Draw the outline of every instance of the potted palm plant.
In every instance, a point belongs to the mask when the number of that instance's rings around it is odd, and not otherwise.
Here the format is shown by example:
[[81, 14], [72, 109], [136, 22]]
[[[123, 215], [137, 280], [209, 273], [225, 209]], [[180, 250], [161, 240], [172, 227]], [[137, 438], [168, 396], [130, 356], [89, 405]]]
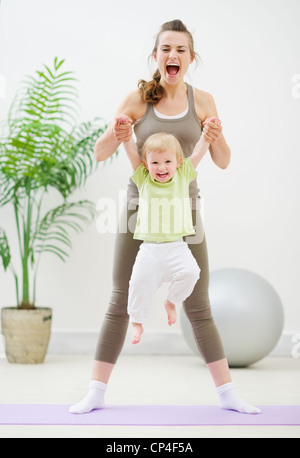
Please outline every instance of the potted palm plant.
[[[15, 225], [15, 234], [8, 234], [0, 226], [0, 258], [5, 271], [10, 271], [14, 277], [16, 294], [16, 306], [2, 308], [2, 333], [5, 339], [7, 360], [13, 363], [42, 363], [46, 354], [51, 330], [52, 309], [36, 306], [36, 296], [37, 274], [41, 255], [46, 252], [53, 253], [64, 262], [70, 253], [72, 231], [82, 232], [95, 215], [94, 203], [85, 199], [74, 201], [69, 200], [75, 191], [83, 186], [96, 167], [92, 152], [96, 139], [107, 128], [97, 120], [78, 124], [78, 96], [72, 71], [63, 71], [64, 61], [55, 58], [51, 67], [44, 65], [42, 69], [25, 79], [11, 106], [7, 122], [3, 126], [0, 139], [0, 214], [2, 207], [9, 206]], [[48, 209], [44, 199], [50, 191], [57, 194], [57, 207]], [[14, 249], [10, 238], [15, 236]]]

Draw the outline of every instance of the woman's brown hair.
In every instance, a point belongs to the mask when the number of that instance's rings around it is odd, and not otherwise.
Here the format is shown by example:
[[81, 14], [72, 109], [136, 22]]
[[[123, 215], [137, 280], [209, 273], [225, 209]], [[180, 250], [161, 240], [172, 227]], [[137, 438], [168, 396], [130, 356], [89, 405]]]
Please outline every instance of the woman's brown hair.
[[[164, 95], [164, 89], [160, 83], [161, 75], [158, 68], [153, 75], [150, 81], [141, 80], [138, 82], [138, 86], [143, 101], [149, 103], [155, 104], [159, 102]], [[190, 48], [190, 52], [193, 57], [196, 57], [196, 53], [194, 49], [194, 41], [192, 35], [184, 24], [178, 19], [173, 20], [163, 24], [156, 38], [155, 44], [152, 52], [152, 56], [156, 54], [161, 33], [168, 31], [173, 31], [186, 33], [188, 35]]]

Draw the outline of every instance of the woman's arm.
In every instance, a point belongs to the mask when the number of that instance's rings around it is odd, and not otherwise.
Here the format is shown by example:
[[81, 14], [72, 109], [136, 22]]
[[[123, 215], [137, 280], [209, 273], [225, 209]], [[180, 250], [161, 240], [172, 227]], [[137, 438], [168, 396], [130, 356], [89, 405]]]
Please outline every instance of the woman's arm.
[[97, 140], [95, 144], [94, 151], [95, 158], [99, 162], [104, 161], [113, 155], [119, 146], [121, 142], [116, 140], [114, 132], [115, 121], [110, 123], [110, 124], [102, 135]]
[[229, 147], [226, 142], [222, 132], [222, 128], [220, 120], [216, 117], [212, 117], [205, 120], [204, 125], [203, 134], [205, 138], [210, 144], [209, 148], [211, 156], [213, 160], [216, 165], [223, 169], [227, 168], [230, 162], [231, 152]]
[[217, 166], [224, 169], [230, 164], [231, 151], [223, 135], [221, 123], [218, 118], [218, 115], [215, 103], [213, 97], [207, 93], [196, 89], [195, 94], [195, 106], [198, 117], [203, 123], [203, 133], [206, 141], [208, 141], [210, 145], [209, 149], [212, 159]]
[[[112, 156], [122, 142], [125, 142], [130, 140], [132, 133], [132, 122], [125, 125], [118, 125], [115, 119], [109, 125], [104, 133], [97, 140], [94, 149], [95, 159], [100, 162], [105, 160]], [[118, 112], [128, 116], [133, 122], [144, 115], [143, 109], [145, 110], [138, 91], [132, 91], [125, 99], [119, 107]]]

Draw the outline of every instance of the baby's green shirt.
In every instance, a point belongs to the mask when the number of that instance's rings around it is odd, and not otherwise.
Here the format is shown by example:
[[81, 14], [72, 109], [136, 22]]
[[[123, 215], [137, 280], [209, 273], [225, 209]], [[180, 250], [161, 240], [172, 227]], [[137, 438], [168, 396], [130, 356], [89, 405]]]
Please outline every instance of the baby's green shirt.
[[178, 239], [184, 236], [195, 234], [192, 220], [191, 205], [189, 193], [189, 185], [198, 175], [194, 167], [191, 162], [190, 157], [183, 160], [182, 165], [178, 167], [174, 176], [171, 180], [165, 183], [161, 183], [153, 179], [148, 170], [142, 162], [131, 177], [139, 189], [139, 205], [136, 229], [133, 238], [150, 242], [170, 242]]

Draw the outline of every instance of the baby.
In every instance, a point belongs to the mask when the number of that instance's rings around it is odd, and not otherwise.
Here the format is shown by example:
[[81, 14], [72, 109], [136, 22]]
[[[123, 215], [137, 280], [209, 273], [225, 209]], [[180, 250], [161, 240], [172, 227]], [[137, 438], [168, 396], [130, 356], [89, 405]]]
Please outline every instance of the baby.
[[[129, 285], [128, 312], [133, 328], [132, 343], [139, 343], [143, 330], [143, 323], [148, 315], [153, 295], [163, 282], [170, 282], [169, 292], [165, 304], [169, 325], [176, 323], [176, 309], [192, 292], [200, 274], [200, 269], [188, 246], [182, 237], [195, 234], [192, 219], [189, 194], [189, 185], [197, 176], [196, 168], [209, 146], [202, 135], [196, 145], [192, 154], [189, 158], [184, 158], [182, 150], [178, 141], [172, 134], [159, 133], [150, 136], [143, 146], [140, 156], [133, 138], [123, 144], [134, 171], [132, 178], [139, 190], [139, 205], [137, 221], [134, 238], [143, 241], [136, 258]], [[117, 124], [125, 124], [132, 121], [126, 116], [122, 115], [116, 118]]]

